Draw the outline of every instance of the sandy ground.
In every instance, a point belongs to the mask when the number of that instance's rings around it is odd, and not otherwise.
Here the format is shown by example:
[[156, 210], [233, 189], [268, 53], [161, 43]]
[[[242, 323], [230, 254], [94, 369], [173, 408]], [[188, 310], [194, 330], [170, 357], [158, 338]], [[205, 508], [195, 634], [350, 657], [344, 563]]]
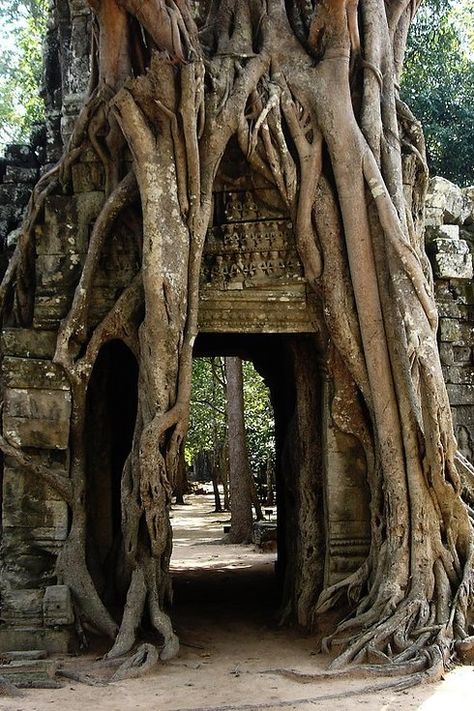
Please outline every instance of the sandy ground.
[[[228, 711], [262, 709], [269, 711], [280, 709], [326, 709], [346, 711], [363, 707], [367, 711], [393, 711], [401, 709], [416, 709], [420, 711], [439, 711], [451, 708], [460, 711], [474, 709], [474, 667], [462, 667], [451, 671], [443, 682], [400, 692], [391, 690], [366, 692], [368, 684], [378, 684], [380, 680], [329, 680], [305, 683], [288, 678], [277, 671], [282, 669], [313, 673], [324, 670], [329, 660], [315, 652], [314, 640], [293, 630], [278, 627], [274, 620], [276, 602], [273, 581], [274, 554], [256, 552], [252, 546], [229, 546], [218, 543], [222, 535], [222, 523], [228, 516], [212, 513], [212, 496], [191, 496], [192, 505], [176, 507], [173, 513], [174, 545], [173, 561], [175, 596], [174, 622], [182, 643], [180, 657], [160, 666], [143, 678], [93, 686], [65, 681], [63, 688], [52, 690], [29, 690], [19, 699], [0, 699], [0, 709], [7, 711], [45, 711], [49, 710], [86, 711], [98, 709], [102, 711], [148, 710], [153, 711]], [[93, 656], [64, 660], [64, 666], [98, 677]]]

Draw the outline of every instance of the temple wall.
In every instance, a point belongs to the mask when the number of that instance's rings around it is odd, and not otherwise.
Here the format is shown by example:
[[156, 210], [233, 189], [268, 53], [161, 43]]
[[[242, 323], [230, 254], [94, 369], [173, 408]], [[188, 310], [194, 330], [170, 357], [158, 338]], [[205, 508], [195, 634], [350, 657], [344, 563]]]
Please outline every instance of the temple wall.
[[[63, 373], [52, 361], [58, 324], [68, 311], [86, 251], [91, 228], [104, 199], [104, 172], [93, 151], [85, 151], [72, 168], [72, 195], [51, 196], [46, 201], [43, 219], [35, 233], [37, 277], [32, 328], [3, 330], [2, 341], [3, 430], [8, 439], [43, 464], [67, 475], [71, 394]], [[1, 600], [3, 625], [0, 629], [0, 648], [19, 649], [32, 646], [64, 652], [70, 643], [71, 601], [67, 591], [54, 577], [54, 561], [68, 533], [68, 508], [48, 487], [23, 472], [19, 465], [6, 456], [3, 471], [1, 570]], [[233, 235], [249, 243], [261, 229], [258, 214], [242, 214], [224, 220], [206, 256], [201, 317], [202, 331], [232, 331], [307, 332], [314, 330], [313, 314], [301, 273], [293, 268], [293, 246], [288, 244], [285, 218], [277, 213], [261, 228], [272, 234], [265, 251], [254, 245], [246, 249], [246, 280], [232, 273], [241, 249], [232, 244]], [[440, 352], [460, 449], [467, 456], [474, 459], [474, 292], [472, 282], [472, 253], [474, 245], [474, 191], [462, 190], [442, 179], [433, 178], [428, 196], [426, 242], [434, 274], [434, 287], [440, 314], [439, 336]], [[83, 100], [90, 71], [89, 56], [90, 15], [83, 0], [56, 0], [53, 4], [45, 51], [45, 95], [47, 114], [45, 129], [37, 133], [32, 146], [10, 146], [0, 165], [0, 251], [5, 269], [6, 255], [13, 249], [28, 197], [41, 169], [59, 159]], [[369, 545], [368, 499], [363, 462], [355, 441], [334, 428], [329, 413], [329, 391], [323, 395], [325, 504], [327, 516], [325, 582], [334, 582], [350, 572], [362, 561]], [[124, 224], [110, 238], [95, 281], [90, 323], [97, 323], [135, 274], [137, 256]], [[260, 316], [269, 293], [271, 300], [271, 319]], [[284, 293], [289, 287], [293, 298], [289, 302]], [[271, 283], [264, 273], [267, 268], [271, 273]]]

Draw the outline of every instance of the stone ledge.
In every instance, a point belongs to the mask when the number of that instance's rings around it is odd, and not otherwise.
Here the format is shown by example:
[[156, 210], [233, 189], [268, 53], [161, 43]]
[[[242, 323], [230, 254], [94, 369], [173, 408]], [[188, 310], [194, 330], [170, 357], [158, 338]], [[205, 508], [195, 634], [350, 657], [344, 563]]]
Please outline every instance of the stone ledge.
[[14, 357], [9, 356], [4, 358], [2, 370], [5, 386], [10, 388], [29, 389], [64, 390], [69, 390], [69, 384], [62, 368], [48, 360]]

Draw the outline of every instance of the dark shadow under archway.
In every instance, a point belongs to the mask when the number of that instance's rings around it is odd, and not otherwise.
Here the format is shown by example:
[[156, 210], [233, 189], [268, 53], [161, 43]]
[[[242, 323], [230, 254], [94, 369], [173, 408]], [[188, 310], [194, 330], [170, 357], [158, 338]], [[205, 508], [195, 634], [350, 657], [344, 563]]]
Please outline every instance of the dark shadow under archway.
[[93, 579], [105, 603], [111, 608], [121, 601], [123, 591], [117, 589], [115, 570], [120, 563], [121, 543], [121, 513], [120, 490], [123, 465], [131, 449], [137, 410], [137, 399], [138, 365], [132, 352], [122, 341], [112, 340], [102, 347], [95, 363], [88, 387], [87, 396], [85, 439], [87, 450], [86, 462], [88, 491], [87, 510], [87, 561]]
[[310, 334], [221, 334], [201, 333], [195, 342], [195, 357], [235, 355], [251, 361], [269, 388], [275, 416], [278, 552], [276, 575], [281, 612], [284, 619], [308, 626], [310, 614], [324, 582], [326, 536], [324, 518], [322, 443], [322, 407], [320, 361], [316, 337]]

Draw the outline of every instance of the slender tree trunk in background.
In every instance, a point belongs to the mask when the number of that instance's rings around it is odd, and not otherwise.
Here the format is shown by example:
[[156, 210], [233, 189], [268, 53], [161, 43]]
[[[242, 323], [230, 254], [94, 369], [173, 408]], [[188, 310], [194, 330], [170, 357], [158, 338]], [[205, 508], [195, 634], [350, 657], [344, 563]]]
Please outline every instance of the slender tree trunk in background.
[[269, 506], [274, 506], [274, 474], [272, 461], [270, 457], [268, 457], [266, 465], [266, 484], [267, 488], [266, 505]]
[[225, 511], [230, 511], [229, 477], [229, 467], [228, 444], [226, 439], [221, 445], [219, 452], [219, 461], [220, 481], [223, 487], [223, 506]]
[[188, 485], [187, 472], [187, 467], [184, 456], [184, 449], [181, 454], [174, 487], [175, 503], [182, 505], [185, 503], [184, 496], [187, 492]]
[[249, 484], [251, 493], [252, 503], [255, 510], [256, 519], [260, 521], [263, 519], [262, 507], [259, 499], [256, 485], [250, 468], [248, 468], [249, 476]]
[[215, 505], [214, 511], [217, 513], [222, 512], [222, 507], [220, 495], [218, 487], [218, 480], [216, 475], [217, 473], [214, 467], [213, 469], [212, 480], [213, 490]]
[[252, 511], [252, 497], [245, 432], [244, 413], [242, 361], [237, 357], [226, 357], [225, 362], [227, 387], [226, 385], [229, 452], [229, 470], [231, 517], [231, 527], [229, 537], [229, 541], [233, 543], [249, 543], [252, 539], [252, 528], [253, 524]]

